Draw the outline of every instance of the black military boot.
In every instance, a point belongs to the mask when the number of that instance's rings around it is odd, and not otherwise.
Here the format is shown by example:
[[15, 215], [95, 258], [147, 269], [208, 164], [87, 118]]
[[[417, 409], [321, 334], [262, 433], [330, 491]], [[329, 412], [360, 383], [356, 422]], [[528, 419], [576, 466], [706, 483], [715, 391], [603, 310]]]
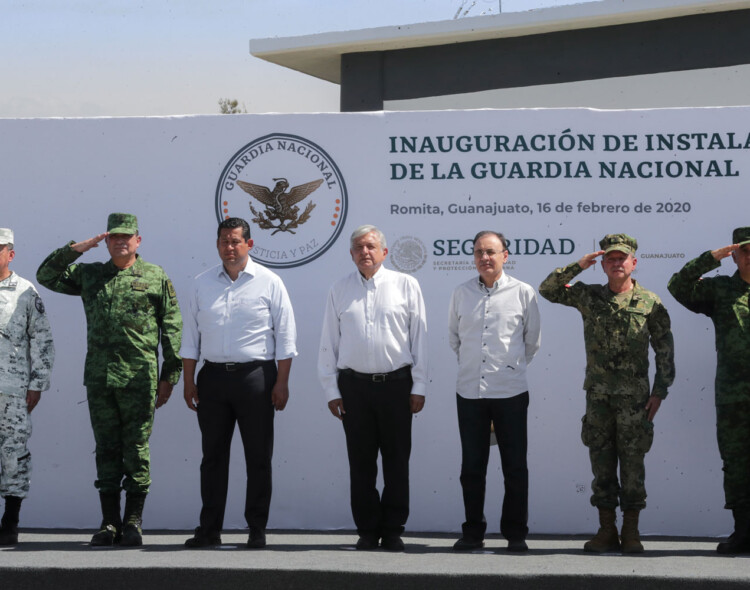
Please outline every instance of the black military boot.
[[121, 546], [142, 546], [142, 514], [146, 498], [146, 494], [135, 494], [127, 493], [122, 531]]
[[110, 546], [120, 542], [122, 524], [120, 514], [120, 493], [99, 493], [102, 515], [102, 522], [100, 526], [100, 530], [94, 534], [90, 542], [90, 546]]
[[5, 496], [5, 511], [0, 523], [0, 546], [8, 546], [18, 544], [18, 529], [19, 515], [22, 498], [14, 496]]
[[735, 523], [734, 532], [730, 536], [726, 542], [719, 543], [716, 549], [718, 553], [733, 555], [750, 553], [750, 513], [738, 510], [732, 510]]

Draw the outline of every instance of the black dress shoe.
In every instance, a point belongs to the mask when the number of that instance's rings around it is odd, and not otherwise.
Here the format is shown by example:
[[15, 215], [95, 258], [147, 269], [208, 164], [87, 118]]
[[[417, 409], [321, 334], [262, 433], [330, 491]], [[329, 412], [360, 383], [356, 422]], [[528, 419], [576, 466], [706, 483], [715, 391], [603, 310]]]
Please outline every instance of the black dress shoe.
[[378, 547], [378, 538], [374, 536], [368, 535], [363, 535], [359, 537], [359, 538], [355, 546], [355, 549], [365, 551], [372, 550], [376, 550]]
[[728, 555], [734, 555], [750, 553], [750, 538], [747, 536], [738, 535], [737, 533], [733, 533], [727, 540], [726, 542], [722, 542], [717, 545], [716, 551], [721, 554]]
[[196, 527], [194, 536], [186, 540], [184, 544], [186, 548], [202, 548], [222, 545], [222, 541], [220, 535], [217, 533], [212, 533], [204, 532], [200, 527]]
[[266, 547], [266, 540], [265, 531], [258, 529], [251, 529], [248, 540], [246, 546], [251, 549], [260, 549]]
[[388, 536], [382, 538], [381, 543], [381, 547], [387, 551], [394, 552], [401, 552], [405, 551], [405, 547], [403, 542], [400, 536], [396, 535]]
[[512, 552], [516, 552], [520, 553], [528, 551], [528, 546], [524, 539], [518, 540], [509, 540], [507, 548], [507, 551]]
[[475, 540], [467, 539], [464, 537], [462, 537], [456, 541], [453, 546], [453, 551], [470, 551], [482, 548], [484, 546], [484, 542], [481, 540]]

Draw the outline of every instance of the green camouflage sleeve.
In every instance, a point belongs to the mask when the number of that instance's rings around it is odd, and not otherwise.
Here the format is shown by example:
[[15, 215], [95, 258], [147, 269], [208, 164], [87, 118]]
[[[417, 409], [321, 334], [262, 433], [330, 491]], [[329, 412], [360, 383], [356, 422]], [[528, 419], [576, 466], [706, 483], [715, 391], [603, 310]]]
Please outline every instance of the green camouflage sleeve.
[[161, 341], [163, 361], [160, 377], [161, 380], [175, 385], [179, 380], [182, 369], [182, 362], [179, 352], [181, 344], [182, 320], [175, 290], [170, 279], [163, 272], [162, 283], [161, 307], [158, 319], [161, 335]]
[[38, 269], [36, 276], [39, 283], [49, 289], [56, 292], [71, 295], [80, 295], [82, 282], [79, 266], [72, 263], [82, 255], [70, 248], [74, 242], [70, 241], [67, 245], [51, 253], [42, 263]]
[[710, 251], [706, 251], [698, 257], [690, 261], [679, 271], [672, 276], [668, 284], [668, 289], [676, 300], [691, 311], [711, 316], [713, 312], [713, 304], [714, 298], [711, 281], [703, 281], [699, 278], [704, 274], [721, 266], [720, 262], [714, 259]]
[[567, 284], [583, 270], [577, 261], [561, 268], [558, 268], [549, 275], [541, 284], [539, 288], [540, 295], [551, 302], [576, 307], [578, 303], [578, 293]]
[[656, 371], [652, 390], [652, 394], [662, 399], [666, 398], [669, 388], [675, 380], [674, 348], [674, 342], [671, 330], [671, 323], [669, 315], [661, 301], [657, 301], [648, 317], [648, 325], [650, 336], [650, 342], [655, 354], [655, 361]]

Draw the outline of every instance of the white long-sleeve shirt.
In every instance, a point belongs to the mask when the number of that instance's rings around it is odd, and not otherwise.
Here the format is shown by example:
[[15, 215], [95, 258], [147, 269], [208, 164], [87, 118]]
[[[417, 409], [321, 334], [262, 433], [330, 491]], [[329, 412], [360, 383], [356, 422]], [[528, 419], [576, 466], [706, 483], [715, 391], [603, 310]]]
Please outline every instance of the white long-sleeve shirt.
[[202, 273], [195, 278], [193, 291], [188, 303], [188, 312], [183, 315], [183, 335], [180, 353], [181, 357], [196, 360], [200, 358], [218, 363], [233, 362], [239, 363], [260, 360], [281, 360], [296, 356], [296, 327], [292, 307], [285, 287], [279, 276], [248, 258], [248, 263], [233, 282], [221, 264]]
[[50, 326], [43, 303], [33, 284], [15, 273], [11, 274], [0, 282], [0, 394], [25, 398], [28, 390], [44, 391], [49, 389], [51, 372], [55, 353]]
[[452, 295], [449, 313], [449, 344], [457, 355], [459, 366], [456, 389], [458, 394], [467, 399], [490, 398], [507, 398], [528, 391], [526, 369], [539, 348], [541, 340], [540, 318], [535, 291], [532, 287], [503, 273], [498, 281], [489, 289], [476, 277], [458, 286]]
[[338, 371], [347, 368], [362, 373], [386, 373], [410, 365], [413, 382], [411, 393], [415, 395], [425, 395], [427, 383], [427, 361], [426, 316], [423, 298], [418, 282], [411, 276], [389, 270], [381, 266], [372, 278], [367, 280], [357, 271], [336, 282], [330, 290], [325, 310], [319, 351], [318, 374], [328, 401], [340, 398], [337, 382]]

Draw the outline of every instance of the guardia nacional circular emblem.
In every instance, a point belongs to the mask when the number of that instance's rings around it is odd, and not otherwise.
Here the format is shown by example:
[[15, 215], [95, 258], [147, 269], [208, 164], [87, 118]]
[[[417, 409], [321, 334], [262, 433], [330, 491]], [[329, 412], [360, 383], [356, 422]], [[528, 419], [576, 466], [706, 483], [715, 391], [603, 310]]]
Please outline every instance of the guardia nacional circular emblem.
[[348, 208], [348, 198], [344, 178], [335, 162], [320, 146], [300, 136], [279, 133], [267, 135], [254, 140], [238, 150], [225, 167], [219, 179], [216, 192], [215, 209], [218, 221], [231, 217], [239, 217], [247, 220], [250, 225], [254, 245], [250, 253], [253, 259], [270, 268], [289, 268], [303, 265], [321, 256], [336, 240], [342, 231]]

